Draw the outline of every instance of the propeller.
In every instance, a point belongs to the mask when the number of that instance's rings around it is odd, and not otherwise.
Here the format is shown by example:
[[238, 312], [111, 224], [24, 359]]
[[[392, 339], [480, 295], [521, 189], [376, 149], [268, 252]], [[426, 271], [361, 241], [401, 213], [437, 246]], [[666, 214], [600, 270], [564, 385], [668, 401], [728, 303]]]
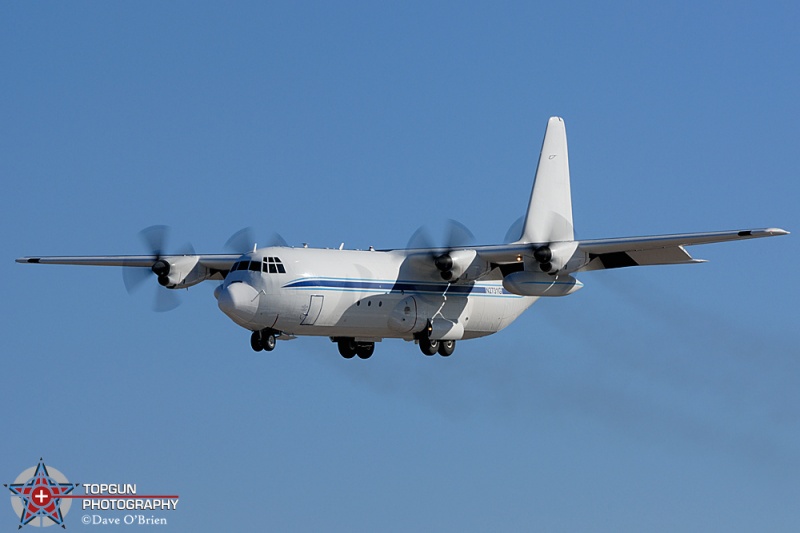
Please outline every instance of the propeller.
[[[233, 253], [238, 253], [243, 254], [253, 250], [257, 243], [254, 229], [249, 226], [241, 229], [234, 233], [225, 243], [225, 248]], [[271, 246], [288, 247], [289, 245], [281, 235], [274, 231], [268, 240], [265, 241], [266, 246]]]
[[552, 251], [549, 245], [544, 245], [535, 249], [533, 254], [535, 259], [539, 264], [541, 270], [546, 273], [551, 273], [552, 267], [552, 263], [551, 263], [553, 256]]
[[521, 216], [514, 222], [511, 225], [507, 231], [504, 239], [504, 243], [512, 243], [520, 239], [523, 231], [525, 217]]
[[452, 249], [472, 244], [475, 238], [471, 231], [461, 223], [452, 219], [446, 219], [446, 232], [442, 244], [436, 244], [428, 227], [422, 226], [416, 230], [408, 242], [407, 248], [437, 248]]
[[408, 242], [407, 248], [414, 249], [421, 248], [438, 249], [431, 252], [431, 260], [443, 279], [447, 281], [453, 281], [453, 270], [454, 262], [451, 253], [454, 249], [467, 246], [474, 242], [475, 238], [471, 231], [461, 223], [452, 219], [447, 219], [444, 240], [441, 246], [436, 244], [428, 228], [423, 226], [416, 230]]
[[[139, 237], [147, 248], [154, 261], [151, 268], [129, 266], [122, 269], [124, 283], [127, 290], [131, 294], [140, 290], [144, 283], [151, 275], [155, 275], [160, 285], [166, 286], [169, 281], [168, 277], [170, 266], [168, 262], [162, 259], [164, 255], [165, 245], [170, 229], [165, 225], [154, 225], [139, 231]], [[152, 308], [159, 313], [175, 309], [181, 302], [179, 295], [171, 290], [164, 290], [157, 287]], [[194, 255], [194, 250], [190, 244], [186, 244], [181, 252], [171, 255]]]
[[[541, 271], [553, 275], [563, 266], [563, 262], [556, 257], [564, 251], [563, 247], [560, 243], [574, 240], [574, 230], [571, 220], [571, 211], [569, 219], [560, 213], [553, 211], [548, 211], [539, 215], [535, 222], [539, 224], [524, 233], [524, 218], [517, 219], [509, 229], [505, 237], [506, 242], [511, 242], [521, 238], [523, 242], [534, 243], [546, 243], [535, 248], [533, 255], [538, 264]], [[572, 254], [573, 250], [567, 253]]]
[[540, 246], [534, 250], [534, 257], [539, 264], [540, 269], [544, 272], [555, 276], [558, 270], [564, 266], [565, 261], [564, 254], [567, 254], [566, 260], [574, 253], [574, 248], [570, 250], [565, 249], [564, 241], [574, 241], [574, 229], [570, 210], [568, 219], [561, 213], [553, 211], [542, 218], [542, 228], [539, 234], [548, 243]]

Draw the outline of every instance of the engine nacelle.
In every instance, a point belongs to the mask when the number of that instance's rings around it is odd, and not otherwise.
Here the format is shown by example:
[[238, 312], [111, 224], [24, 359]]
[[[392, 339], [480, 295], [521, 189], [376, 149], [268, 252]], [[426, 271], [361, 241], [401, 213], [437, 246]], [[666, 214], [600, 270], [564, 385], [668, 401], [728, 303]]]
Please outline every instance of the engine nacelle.
[[561, 242], [539, 247], [535, 249], [533, 254], [540, 270], [545, 273], [553, 275], [560, 273], [568, 274], [576, 271], [589, 263], [589, 257], [587, 253], [579, 251], [577, 242]]
[[475, 250], [453, 250], [436, 257], [434, 261], [436, 268], [440, 270], [442, 279], [450, 282], [461, 281], [473, 281], [478, 279], [490, 270], [490, 265], [485, 261], [480, 258]]
[[582, 282], [567, 274], [561, 274], [555, 276], [541, 272], [524, 271], [512, 272], [503, 278], [503, 287], [509, 292], [519, 295], [526, 296], [549, 297], [564, 296], [572, 293], [583, 287]]
[[209, 272], [207, 268], [199, 264], [199, 256], [166, 256], [158, 259], [150, 269], [158, 276], [158, 283], [167, 288], [173, 289], [178, 288], [185, 288], [200, 283], [209, 277]]

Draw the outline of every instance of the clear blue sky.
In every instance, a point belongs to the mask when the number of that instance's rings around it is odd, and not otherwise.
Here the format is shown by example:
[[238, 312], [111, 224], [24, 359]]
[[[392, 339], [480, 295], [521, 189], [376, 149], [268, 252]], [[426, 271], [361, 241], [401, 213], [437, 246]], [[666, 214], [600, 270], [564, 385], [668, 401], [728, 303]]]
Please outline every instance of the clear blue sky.
[[[0, 442], [0, 482], [7, 483], [41, 457], [77, 482], [137, 482], [140, 491], [178, 492], [182, 508], [168, 516], [172, 531], [795, 531], [800, 520], [800, 334], [798, 328], [800, 77], [800, 12], [797, 2], [638, 3], [391, 3], [5, 2], [0, 5], [0, 178], [2, 182], [2, 391], [7, 405]], [[541, 301], [501, 334], [460, 344], [454, 358], [424, 358], [414, 344], [385, 340], [370, 361], [344, 361], [326, 338], [282, 342], [272, 354], [253, 354], [246, 333], [218, 311], [210, 282], [187, 291], [182, 307], [165, 315], [150, 311], [151, 290], [128, 296], [118, 269], [26, 266], [12, 262], [21, 255], [142, 253], [137, 231], [152, 224], [170, 224], [175, 247], [189, 240], [199, 252], [218, 252], [230, 234], [250, 224], [264, 237], [277, 230], [292, 244], [402, 247], [420, 224], [440, 227], [449, 216], [466, 224], [482, 243], [498, 242], [525, 208], [545, 125], [551, 114], [565, 117], [569, 139], [576, 232], [584, 238], [778, 226], [795, 232], [789, 237], [693, 248], [708, 264], [588, 273], [580, 277], [587, 287], [569, 298]], [[0, 505], [0, 524], [16, 527], [11, 505]], [[67, 528], [84, 529], [74, 507]]]

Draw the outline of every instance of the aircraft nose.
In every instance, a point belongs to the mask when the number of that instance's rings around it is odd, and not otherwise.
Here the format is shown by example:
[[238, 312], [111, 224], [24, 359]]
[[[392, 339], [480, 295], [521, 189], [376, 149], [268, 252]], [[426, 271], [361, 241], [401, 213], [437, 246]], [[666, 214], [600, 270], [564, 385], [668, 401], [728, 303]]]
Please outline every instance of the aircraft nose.
[[226, 287], [222, 288], [217, 295], [219, 309], [237, 323], [245, 327], [252, 322], [255, 317], [258, 310], [258, 291], [251, 286], [245, 283], [240, 282], [238, 283], [232, 283]]

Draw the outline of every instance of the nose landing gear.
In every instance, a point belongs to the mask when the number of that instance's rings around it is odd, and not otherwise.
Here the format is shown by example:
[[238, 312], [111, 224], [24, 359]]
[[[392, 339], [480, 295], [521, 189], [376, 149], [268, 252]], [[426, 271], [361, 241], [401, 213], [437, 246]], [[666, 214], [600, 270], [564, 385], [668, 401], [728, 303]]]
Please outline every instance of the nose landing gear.
[[250, 341], [252, 349], [257, 352], [264, 350], [265, 351], [271, 351], [275, 349], [276, 345], [276, 331], [269, 329], [265, 329], [263, 330], [255, 331], [252, 333]]

